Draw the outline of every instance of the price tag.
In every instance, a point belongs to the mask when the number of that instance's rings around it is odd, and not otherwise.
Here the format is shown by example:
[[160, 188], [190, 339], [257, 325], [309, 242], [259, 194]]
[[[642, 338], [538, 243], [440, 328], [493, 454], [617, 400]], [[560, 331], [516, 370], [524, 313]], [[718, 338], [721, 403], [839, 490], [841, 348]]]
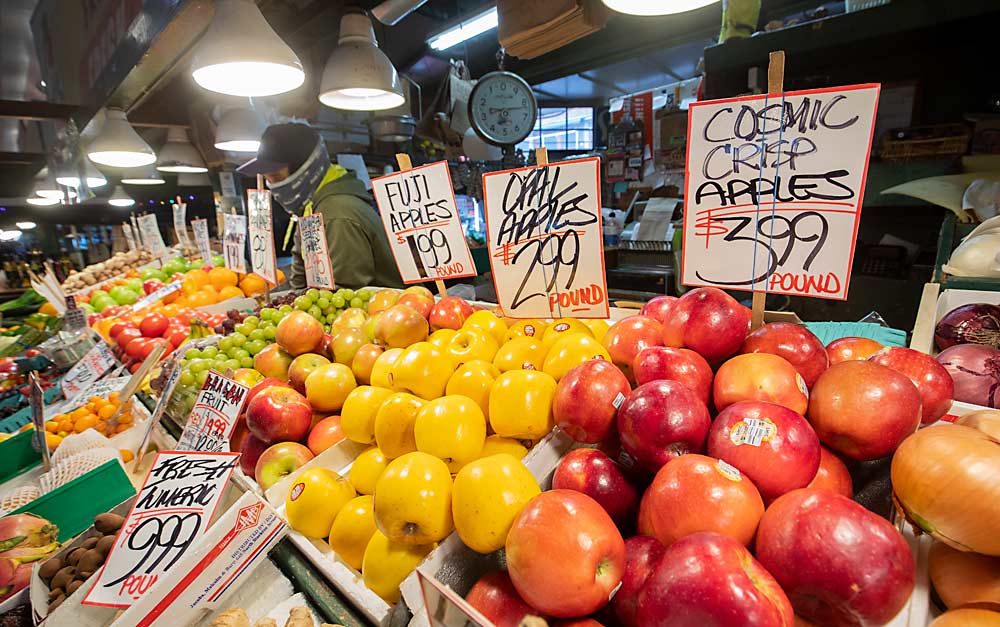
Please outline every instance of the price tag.
[[433, 578], [426, 575], [418, 569], [417, 576], [424, 600], [429, 624], [433, 627], [451, 627], [455, 626], [470, 627], [493, 627], [493, 623], [453, 590]]
[[[155, 406], [147, 425], [140, 444], [137, 449], [136, 468], [141, 463], [147, 449], [153, 431], [159, 423], [178, 383], [182, 370], [181, 366], [175, 354], [163, 367], [167, 371], [166, 381]], [[142, 368], [136, 372], [142, 372]], [[158, 356], [157, 352], [153, 354]], [[123, 394], [123, 398], [127, 395]]]
[[179, 244], [182, 248], [186, 248], [190, 246], [190, 242], [187, 231], [186, 208], [186, 203], [177, 202], [171, 205], [174, 229]]
[[217, 237], [222, 238], [224, 234], [225, 230], [225, 214], [222, 210], [217, 203], [216, 208], [216, 231]]
[[432, 280], [473, 276], [477, 274], [460, 221], [447, 162], [443, 161], [380, 177], [372, 181], [373, 190], [396, 263], [404, 283], [417, 283]]
[[195, 240], [202, 256], [202, 260], [205, 265], [212, 265], [212, 257], [207, 220], [205, 219], [192, 220], [192, 226], [194, 233]]
[[206, 530], [237, 462], [239, 453], [200, 453], [170, 451], [159, 453], [94, 584], [82, 602], [87, 605], [126, 608], [142, 598], [151, 587], [177, 563]]
[[483, 184], [490, 260], [499, 304], [505, 316], [516, 318], [547, 318], [552, 317], [605, 318], [609, 316], [603, 249], [599, 178], [600, 159], [590, 158], [483, 174]]
[[158, 289], [139, 300], [134, 303], [131, 308], [132, 312], [137, 312], [157, 302], [166, 296], [181, 289], [182, 281], [174, 281]]
[[76, 305], [75, 296], [66, 296], [66, 309], [64, 315], [64, 330], [72, 332], [82, 332], [88, 328], [86, 314]]
[[169, 251], [164, 243], [157, 222], [156, 214], [147, 214], [137, 219], [144, 246], [157, 258], [162, 259], [169, 256]]
[[315, 213], [298, 219], [300, 231], [302, 255], [306, 277], [307, 287], [321, 289], [334, 289], [334, 280], [322, 217], [319, 213]]
[[692, 103], [689, 110], [682, 275], [683, 284], [844, 300], [847, 296], [880, 85], [869, 84]]
[[225, 451], [229, 450], [230, 438], [249, 391], [247, 387], [213, 371], [209, 371], [208, 376], [197, 397], [193, 408], [178, 444], [178, 450], [207, 451]]
[[133, 232], [130, 223], [122, 223], [122, 229], [130, 252], [137, 250], [137, 246]]
[[[64, 409], [68, 411], [76, 408], [85, 403], [86, 399], [95, 396], [106, 398], [111, 392], [119, 392], [126, 387], [132, 376], [110, 377], [91, 383], [73, 396], [69, 397], [59, 405]], [[62, 411], [58, 413], [66, 413]]]
[[273, 285], [277, 285], [276, 258], [274, 246], [274, 241], [270, 192], [266, 190], [248, 190], [248, 211], [251, 265], [254, 272], [262, 277]]
[[62, 377], [61, 388], [66, 398], [73, 398], [106, 373], [118, 363], [109, 345], [102, 339], [98, 339], [93, 348]]
[[50, 461], [50, 453], [46, 442], [44, 394], [38, 379], [37, 372], [33, 371], [29, 373], [29, 399], [31, 410], [31, 420], [34, 430], [32, 436], [32, 444], [36, 451], [40, 452], [42, 457], [44, 470], [48, 472], [51, 466]]
[[236, 191], [234, 172], [219, 172], [220, 187], [223, 197], [238, 198], [238, 195]]
[[246, 216], [234, 214], [227, 214], [224, 220], [225, 228], [223, 242], [223, 248], [225, 267], [238, 273], [246, 273], [245, 254], [245, 246], [247, 230], [247, 223]]

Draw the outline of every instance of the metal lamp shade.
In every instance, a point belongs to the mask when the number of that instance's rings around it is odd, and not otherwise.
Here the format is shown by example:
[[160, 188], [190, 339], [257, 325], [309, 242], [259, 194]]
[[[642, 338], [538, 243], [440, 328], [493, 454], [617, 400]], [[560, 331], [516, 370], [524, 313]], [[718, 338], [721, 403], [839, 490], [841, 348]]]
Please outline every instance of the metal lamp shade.
[[111, 167], [127, 168], [151, 164], [156, 161], [156, 156], [153, 150], [130, 125], [123, 111], [109, 108], [105, 113], [105, 121], [98, 135], [88, 148], [88, 157], [95, 163]]
[[339, 44], [328, 59], [322, 78], [319, 97], [321, 103], [332, 108], [347, 110], [371, 111], [390, 109], [403, 103], [405, 99], [398, 74], [388, 57], [378, 48], [373, 29], [367, 17], [361, 14], [347, 14], [341, 19]]
[[604, 4], [609, 8], [620, 13], [643, 16], [653, 16], [675, 14], [693, 10], [719, 2], [719, 0], [603, 0]]
[[116, 186], [113, 195], [108, 200], [108, 204], [117, 207], [129, 207], [135, 205], [135, 200], [126, 194], [120, 186]]
[[159, 154], [156, 169], [163, 172], [190, 173], [207, 172], [207, 168], [202, 157], [190, 142], [184, 129], [173, 127], [168, 129], [167, 141]]
[[220, 150], [231, 152], [246, 153], [256, 153], [259, 148], [260, 142], [265, 126], [263, 119], [255, 112], [246, 108], [235, 108], [224, 113], [216, 130], [215, 141], [215, 147]]
[[143, 168], [136, 168], [124, 173], [121, 179], [121, 183], [132, 185], [157, 185], [164, 184], [165, 180], [153, 166], [148, 166]]
[[[87, 187], [91, 189], [101, 187], [107, 184], [107, 179], [96, 167], [90, 160], [84, 157], [84, 175]], [[70, 169], [63, 173], [63, 175], [56, 177], [56, 182], [62, 185], [79, 189], [81, 181], [78, 173]]]

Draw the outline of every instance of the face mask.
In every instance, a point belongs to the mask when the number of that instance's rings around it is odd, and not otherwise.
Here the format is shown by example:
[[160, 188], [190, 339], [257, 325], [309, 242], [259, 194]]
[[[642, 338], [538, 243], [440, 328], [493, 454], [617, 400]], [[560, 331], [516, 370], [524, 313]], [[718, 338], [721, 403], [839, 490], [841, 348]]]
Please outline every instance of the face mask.
[[325, 146], [321, 140], [304, 164], [295, 172], [283, 181], [270, 186], [273, 198], [288, 211], [296, 215], [301, 215], [306, 204], [321, 181], [330, 166], [330, 160]]

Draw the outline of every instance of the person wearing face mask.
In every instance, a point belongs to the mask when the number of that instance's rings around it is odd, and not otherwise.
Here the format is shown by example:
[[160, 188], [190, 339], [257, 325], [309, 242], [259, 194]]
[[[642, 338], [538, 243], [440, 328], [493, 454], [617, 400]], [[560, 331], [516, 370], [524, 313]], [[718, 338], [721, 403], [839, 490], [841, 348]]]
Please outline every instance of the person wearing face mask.
[[[263, 134], [256, 158], [236, 169], [242, 174], [254, 176], [260, 173], [265, 178], [274, 200], [295, 217], [317, 213], [322, 215], [335, 286], [356, 289], [367, 286], [402, 287], [402, 282], [388, 243], [384, 227], [372, 204], [372, 198], [365, 186], [351, 171], [331, 162], [323, 141], [316, 130], [303, 124], [287, 123], [269, 126]], [[293, 262], [288, 281], [294, 289], [306, 288], [305, 272], [301, 252], [301, 240], [296, 228], [292, 253]]]

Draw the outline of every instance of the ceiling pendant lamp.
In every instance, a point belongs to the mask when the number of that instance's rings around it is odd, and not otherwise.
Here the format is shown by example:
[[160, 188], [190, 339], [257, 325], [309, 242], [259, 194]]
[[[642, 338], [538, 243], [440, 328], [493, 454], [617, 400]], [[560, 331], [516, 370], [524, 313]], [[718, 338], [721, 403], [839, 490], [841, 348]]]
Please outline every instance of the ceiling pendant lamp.
[[[92, 189], [101, 187], [107, 184], [107, 179], [88, 158], [83, 157], [84, 165], [84, 179], [88, 188]], [[73, 188], [79, 188], [81, 183], [79, 173], [72, 166], [68, 166], [61, 175], [56, 177], [56, 182], [61, 185], [67, 186]]]
[[165, 180], [159, 172], [154, 168], [150, 166], [133, 169], [124, 173], [121, 179], [121, 183], [132, 185], [157, 185], [164, 184]]
[[70, 199], [76, 198], [77, 194], [73, 189], [63, 189], [57, 181], [52, 175], [47, 167], [41, 170], [36, 178], [37, 182], [34, 192], [36, 196], [40, 197], [56, 199], [57, 202], [66, 197]]
[[193, 173], [208, 172], [207, 168], [202, 157], [189, 140], [185, 129], [177, 127], [168, 128], [167, 140], [158, 157], [156, 169], [164, 172], [187, 173]]
[[192, 75], [196, 83], [210, 91], [242, 97], [275, 95], [296, 89], [305, 81], [305, 74], [299, 59], [270, 26], [252, 0], [217, 0], [214, 20], [204, 35], [194, 56]]
[[113, 194], [108, 200], [108, 204], [117, 207], [129, 207], [135, 205], [135, 200], [124, 192], [121, 186], [116, 186]]
[[235, 108], [227, 111], [223, 114], [216, 130], [214, 147], [222, 151], [245, 153], [257, 153], [265, 126], [262, 118], [254, 111], [248, 108]]
[[621, 13], [642, 16], [656, 16], [674, 14], [690, 11], [719, 2], [721, 0], [602, 0], [608, 8]]
[[397, 71], [386, 55], [379, 49], [371, 23], [364, 14], [350, 13], [342, 17], [338, 45], [329, 58], [325, 67], [320, 88], [319, 99], [322, 104], [335, 109], [368, 111], [389, 109], [404, 104], [405, 98]]
[[127, 168], [151, 164], [156, 161], [156, 156], [153, 150], [131, 126], [122, 110], [114, 108], [108, 108], [105, 113], [105, 121], [97, 136], [89, 146], [87, 156], [95, 163], [111, 167]]
[[60, 202], [59, 198], [36, 196], [26, 198], [26, 202], [31, 205], [36, 206], [50, 206], [58, 204]]

